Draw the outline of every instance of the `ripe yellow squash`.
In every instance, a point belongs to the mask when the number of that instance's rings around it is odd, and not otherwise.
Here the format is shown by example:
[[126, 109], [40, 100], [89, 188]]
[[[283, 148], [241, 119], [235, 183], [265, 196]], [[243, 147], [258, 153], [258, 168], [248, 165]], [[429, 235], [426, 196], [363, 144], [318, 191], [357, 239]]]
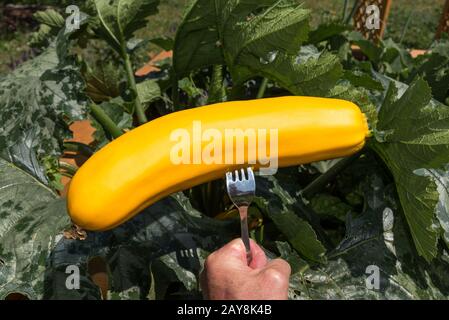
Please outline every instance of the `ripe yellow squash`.
[[[260, 146], [265, 144], [268, 161], [277, 152], [276, 165], [284, 167], [351, 155], [363, 147], [369, 131], [365, 116], [355, 104], [344, 100], [293, 96], [221, 103], [177, 112], [156, 119], [121, 136], [107, 145], [94, 155], [77, 171], [70, 184], [68, 194], [68, 211], [74, 223], [88, 230], [106, 230], [117, 226], [139, 213], [142, 209], [171, 194], [224, 176], [227, 171], [250, 165], [257, 169], [264, 167], [259, 161]], [[233, 140], [235, 144], [220, 143], [219, 139], [227, 137], [233, 129], [239, 129], [249, 134], [244, 139], [244, 155], [237, 162], [237, 139]], [[252, 143], [251, 132], [257, 135], [257, 144]], [[209, 153], [213, 159], [206, 159]]]

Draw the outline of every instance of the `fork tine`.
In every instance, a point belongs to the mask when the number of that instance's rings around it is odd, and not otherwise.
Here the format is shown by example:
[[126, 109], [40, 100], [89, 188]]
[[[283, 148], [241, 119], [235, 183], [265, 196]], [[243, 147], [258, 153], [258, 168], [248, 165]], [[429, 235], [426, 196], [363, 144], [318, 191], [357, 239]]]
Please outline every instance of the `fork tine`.
[[239, 181], [240, 180], [238, 170], [235, 170], [235, 181]]
[[241, 180], [243, 181], [247, 180], [247, 177], [245, 175], [245, 171], [243, 168], [240, 170], [241, 174]]
[[[246, 175], [244, 167], [234, 171], [235, 176], [231, 179], [233, 173], [226, 173], [226, 186], [229, 198], [238, 209], [239, 211], [241, 222], [241, 235], [247, 254], [247, 262], [250, 263], [251, 259], [251, 253], [248, 228], [247, 215], [248, 209], [255, 195], [255, 181], [252, 169], [250, 167], [246, 169], [247, 173]], [[240, 170], [240, 176], [238, 175]]]
[[255, 178], [254, 173], [251, 167], [248, 167], [247, 169], [248, 175], [248, 179], [254, 181], [255, 181]]

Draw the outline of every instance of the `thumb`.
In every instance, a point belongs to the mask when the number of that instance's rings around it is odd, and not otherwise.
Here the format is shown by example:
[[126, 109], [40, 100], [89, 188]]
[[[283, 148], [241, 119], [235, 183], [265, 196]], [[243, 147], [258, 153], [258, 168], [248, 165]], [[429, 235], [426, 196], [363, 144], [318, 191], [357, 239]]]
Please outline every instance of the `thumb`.
[[249, 266], [250, 268], [255, 269], [259, 269], [265, 267], [267, 263], [267, 258], [265, 253], [263, 250], [254, 240], [250, 239], [250, 243], [252, 258], [251, 262]]

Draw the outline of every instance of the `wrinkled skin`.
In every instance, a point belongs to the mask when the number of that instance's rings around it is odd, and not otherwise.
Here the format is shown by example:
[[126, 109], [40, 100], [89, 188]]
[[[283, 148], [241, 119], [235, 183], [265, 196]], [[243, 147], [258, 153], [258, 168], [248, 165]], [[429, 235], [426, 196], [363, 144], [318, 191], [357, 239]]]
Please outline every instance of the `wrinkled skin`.
[[206, 260], [204, 269], [201, 275], [201, 285], [205, 299], [218, 300], [285, 300], [288, 296], [289, 279], [291, 271], [290, 265], [286, 261], [279, 259], [268, 261], [264, 252], [255, 242], [251, 240], [251, 249], [253, 258], [249, 266], [247, 265], [245, 248], [241, 239], [235, 239], [220, 249], [212, 253]]

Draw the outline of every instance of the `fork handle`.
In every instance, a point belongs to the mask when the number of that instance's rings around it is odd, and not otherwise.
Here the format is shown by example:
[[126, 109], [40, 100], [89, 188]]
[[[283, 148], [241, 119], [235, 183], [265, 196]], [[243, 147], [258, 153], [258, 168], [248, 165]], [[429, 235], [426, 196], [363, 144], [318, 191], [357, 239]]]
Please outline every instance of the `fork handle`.
[[248, 208], [247, 206], [242, 206], [238, 208], [240, 216], [241, 224], [241, 237], [245, 247], [246, 251], [247, 264], [249, 265], [251, 263], [252, 259], [252, 255], [250, 245], [247, 216]]

